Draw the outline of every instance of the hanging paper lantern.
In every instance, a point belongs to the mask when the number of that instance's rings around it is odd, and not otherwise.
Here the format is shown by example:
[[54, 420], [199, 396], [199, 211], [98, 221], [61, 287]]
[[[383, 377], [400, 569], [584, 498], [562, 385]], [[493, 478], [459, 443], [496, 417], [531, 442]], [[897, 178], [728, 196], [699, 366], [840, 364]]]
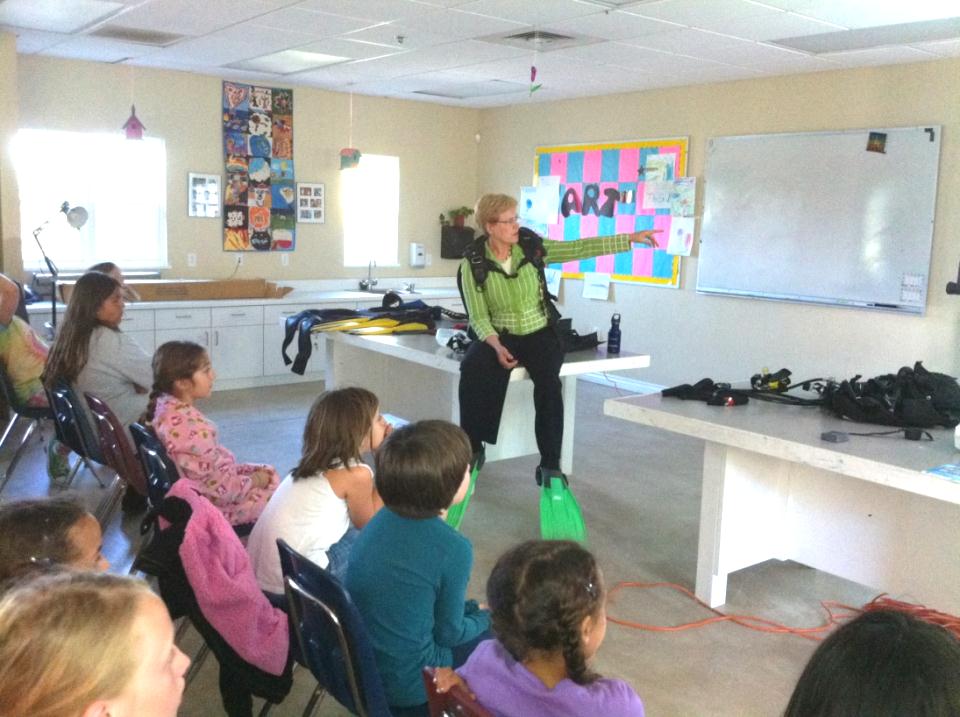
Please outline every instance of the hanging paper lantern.
[[361, 157], [361, 152], [355, 148], [344, 148], [340, 150], [340, 168], [341, 170], [353, 168], [357, 166]]
[[131, 105], [131, 114], [122, 127], [125, 132], [127, 139], [131, 139], [138, 140], [143, 138], [143, 133], [146, 128], [137, 117], [135, 111], [135, 106]]

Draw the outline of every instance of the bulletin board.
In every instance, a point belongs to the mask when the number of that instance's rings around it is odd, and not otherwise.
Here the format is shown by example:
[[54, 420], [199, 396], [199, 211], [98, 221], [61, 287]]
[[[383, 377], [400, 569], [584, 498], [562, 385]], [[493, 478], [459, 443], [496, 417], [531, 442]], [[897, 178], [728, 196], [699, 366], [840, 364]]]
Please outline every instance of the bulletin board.
[[225, 251], [293, 251], [295, 247], [296, 195], [293, 154], [293, 91], [289, 89], [261, 87], [224, 81], [222, 103], [223, 141], [226, 178], [224, 193], [224, 224], [223, 247]]
[[671, 206], [651, 207], [656, 201], [647, 201], [654, 182], [671, 182], [686, 175], [688, 138], [667, 138], [611, 143], [538, 147], [535, 152], [535, 177], [556, 176], [560, 183], [560, 204], [556, 223], [546, 224], [546, 238], [564, 241], [654, 229], [664, 230], [656, 236], [661, 248], [636, 247], [627, 252], [562, 264], [563, 277], [583, 278], [584, 272], [607, 273], [613, 281], [678, 288], [680, 275], [680, 255], [667, 254], [666, 247], [672, 223]]

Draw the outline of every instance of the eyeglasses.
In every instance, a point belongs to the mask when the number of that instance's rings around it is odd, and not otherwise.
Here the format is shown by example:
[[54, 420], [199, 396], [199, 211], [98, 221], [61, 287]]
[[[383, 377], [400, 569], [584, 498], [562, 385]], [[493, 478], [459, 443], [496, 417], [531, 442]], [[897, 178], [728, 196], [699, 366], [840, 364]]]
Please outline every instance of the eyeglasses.
[[520, 223], [518, 217], [515, 216], [509, 219], [503, 220], [495, 220], [491, 223], [505, 224], [512, 225], [517, 225]]

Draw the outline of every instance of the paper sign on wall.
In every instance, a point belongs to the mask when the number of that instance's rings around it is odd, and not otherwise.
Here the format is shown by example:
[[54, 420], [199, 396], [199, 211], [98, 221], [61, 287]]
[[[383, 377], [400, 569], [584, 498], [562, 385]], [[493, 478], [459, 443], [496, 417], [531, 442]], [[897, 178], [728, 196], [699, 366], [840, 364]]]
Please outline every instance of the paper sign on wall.
[[602, 300], [609, 300], [610, 279], [610, 275], [605, 273], [584, 272], [583, 277], [583, 289], [582, 294], [583, 298]]
[[670, 234], [667, 249], [667, 253], [672, 255], [689, 256], [692, 250], [695, 227], [695, 217], [674, 217], [670, 229]]

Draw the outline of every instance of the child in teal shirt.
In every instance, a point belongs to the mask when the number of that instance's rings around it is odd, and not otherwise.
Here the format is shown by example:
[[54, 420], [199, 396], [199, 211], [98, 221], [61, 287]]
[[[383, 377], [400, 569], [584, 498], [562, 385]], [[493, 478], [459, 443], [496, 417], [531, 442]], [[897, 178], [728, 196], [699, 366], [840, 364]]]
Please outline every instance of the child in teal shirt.
[[353, 548], [345, 585], [362, 615], [371, 638], [389, 704], [394, 715], [428, 715], [421, 673], [423, 666], [457, 666], [464, 663], [476, 644], [490, 637], [490, 616], [474, 601], [465, 599], [473, 558], [471, 543], [442, 520], [448, 508], [464, 498], [469, 482], [470, 444], [463, 430], [445, 421], [423, 421], [396, 429], [382, 445], [376, 457], [375, 485], [385, 505], [361, 532]]

